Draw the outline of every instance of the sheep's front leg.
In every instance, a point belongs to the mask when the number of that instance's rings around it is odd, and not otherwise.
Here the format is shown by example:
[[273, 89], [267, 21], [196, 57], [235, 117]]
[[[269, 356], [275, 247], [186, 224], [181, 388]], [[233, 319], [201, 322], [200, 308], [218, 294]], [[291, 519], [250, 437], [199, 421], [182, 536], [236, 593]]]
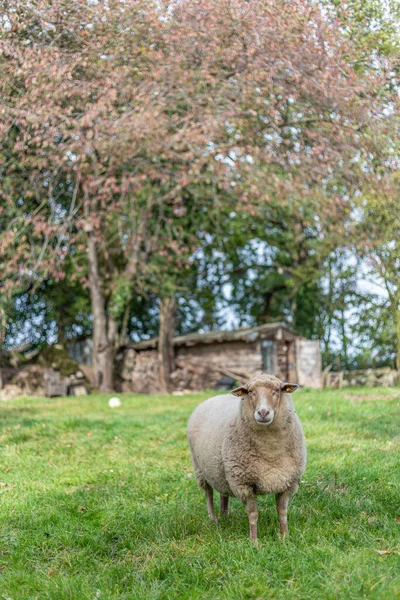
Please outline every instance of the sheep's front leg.
[[204, 488], [206, 499], [207, 507], [209, 518], [215, 522], [218, 522], [217, 516], [216, 516], [214, 508], [213, 499], [213, 488], [206, 482], [205, 481]]
[[257, 534], [257, 530], [258, 512], [256, 502], [256, 495], [249, 495], [245, 502], [245, 505], [249, 521], [250, 527], [250, 539], [256, 548], [258, 545]]
[[226, 517], [228, 516], [229, 500], [229, 496], [226, 496], [222, 494], [220, 496], [220, 516], [223, 517], [225, 516]]
[[284, 492], [276, 494], [275, 498], [276, 500], [276, 506], [280, 524], [280, 532], [283, 538], [289, 535], [287, 515], [288, 504], [291, 497], [298, 489], [298, 485], [296, 484]]

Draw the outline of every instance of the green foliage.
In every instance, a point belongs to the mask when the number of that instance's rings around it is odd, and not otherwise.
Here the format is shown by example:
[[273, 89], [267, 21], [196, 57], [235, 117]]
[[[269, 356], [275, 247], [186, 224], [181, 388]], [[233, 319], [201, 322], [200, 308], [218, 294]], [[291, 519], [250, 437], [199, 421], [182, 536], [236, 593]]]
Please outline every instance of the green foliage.
[[79, 365], [71, 359], [66, 349], [57, 345], [50, 345], [43, 348], [35, 359], [35, 360], [39, 365], [59, 371], [64, 377], [75, 373], [79, 370]]
[[238, 213], [228, 213], [221, 226], [220, 246], [215, 255], [207, 258], [218, 267], [222, 282], [233, 286], [229, 302], [244, 324], [259, 324], [267, 321], [283, 319], [290, 323], [299, 333], [308, 337], [315, 337], [317, 333], [317, 324], [320, 307], [320, 294], [321, 280], [325, 273], [324, 264], [336, 242], [329, 219], [322, 220], [320, 210], [324, 205], [315, 201], [293, 200], [282, 202], [277, 199], [267, 204], [262, 204], [255, 215]]
[[171, 600], [239, 599], [316, 600], [395, 600], [399, 598], [399, 499], [398, 429], [399, 393], [397, 389], [303, 390], [295, 395], [296, 407], [304, 425], [308, 447], [308, 466], [298, 493], [292, 500], [289, 511], [290, 539], [280, 541], [274, 503], [271, 497], [259, 498], [259, 550], [254, 549], [248, 539], [248, 523], [243, 506], [233, 499], [229, 519], [216, 526], [208, 521], [205, 500], [194, 482], [185, 432], [186, 421], [194, 406], [207, 396], [203, 393], [183, 397], [153, 396], [151, 402], [145, 397], [123, 395], [121, 409], [109, 409], [106, 396], [3, 402], [0, 436], [1, 447], [0, 586], [2, 596], [16, 600], [39, 597], [44, 599]]
[[373, 366], [390, 366], [396, 369], [396, 335], [393, 315], [388, 304], [381, 299], [377, 299], [372, 297], [360, 305], [357, 320], [351, 328], [358, 342], [357, 346], [360, 350], [356, 354], [352, 363], [352, 368], [359, 369], [364, 369]]
[[400, 48], [399, 26], [400, 20], [400, 8], [398, 0], [319, 0], [320, 4], [330, 9], [332, 17], [338, 19], [346, 34], [352, 39], [358, 40], [365, 53], [369, 50], [371, 54], [378, 52], [389, 57], [398, 56]]
[[53, 342], [56, 338], [61, 345], [72, 339], [90, 336], [92, 331], [91, 313], [89, 290], [75, 279], [72, 281], [67, 275], [67, 279], [57, 281], [50, 277], [46, 278], [35, 286], [29, 286], [21, 293], [14, 292], [13, 299], [9, 304], [7, 312], [7, 334], [5, 340], [6, 348], [28, 342], [34, 347], [39, 347]]
[[355, 239], [354, 244], [358, 252], [365, 260], [371, 277], [376, 279], [384, 288], [387, 296], [386, 309], [383, 314], [387, 318], [378, 326], [383, 337], [388, 329], [388, 322], [387, 315], [390, 313], [392, 338], [396, 346], [396, 355], [397, 368], [400, 369], [400, 245], [399, 241], [400, 225], [400, 215], [398, 198], [400, 181], [397, 173], [380, 179], [375, 188], [369, 190], [360, 198], [357, 206], [359, 217], [354, 227]]

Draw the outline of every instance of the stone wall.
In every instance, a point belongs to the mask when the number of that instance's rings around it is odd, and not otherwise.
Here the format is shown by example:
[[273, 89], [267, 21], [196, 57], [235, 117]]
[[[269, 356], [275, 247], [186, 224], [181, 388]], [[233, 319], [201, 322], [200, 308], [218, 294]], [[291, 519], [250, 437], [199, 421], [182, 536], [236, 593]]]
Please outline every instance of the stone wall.
[[400, 384], [399, 373], [395, 370], [388, 367], [387, 368], [371, 369], [364, 370], [346, 371], [343, 372], [343, 379], [342, 383], [343, 387], [348, 386], [363, 386], [376, 387], [381, 386], [388, 387]]
[[[171, 375], [171, 382], [173, 391], [197, 391], [209, 388], [213, 389], [222, 378], [226, 376], [239, 383], [245, 381], [251, 376], [261, 371], [261, 356], [257, 349], [257, 344], [235, 343], [223, 343], [216, 345], [201, 345], [178, 348], [175, 360], [176, 368]], [[136, 350], [132, 348], [126, 348], [118, 353], [116, 357], [116, 390], [123, 392], [146, 393], [161, 393], [160, 387], [158, 363], [156, 350]]]
[[124, 351], [119, 352], [116, 357], [116, 390], [125, 393], [133, 392], [138, 393], [156, 393], [160, 392], [159, 374], [157, 354], [157, 350], [150, 350], [136, 351], [131, 348], [129, 348]]

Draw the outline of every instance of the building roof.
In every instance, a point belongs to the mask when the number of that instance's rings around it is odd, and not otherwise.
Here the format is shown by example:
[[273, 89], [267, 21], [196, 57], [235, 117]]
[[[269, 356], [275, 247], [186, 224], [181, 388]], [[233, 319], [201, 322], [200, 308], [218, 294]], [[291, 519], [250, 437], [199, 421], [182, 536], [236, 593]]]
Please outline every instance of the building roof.
[[[250, 343], [260, 339], [266, 339], [273, 336], [279, 330], [283, 330], [288, 338], [292, 338], [299, 337], [282, 322], [274, 322], [261, 325], [257, 327], [246, 327], [228, 331], [213, 331], [202, 333], [192, 333], [173, 338], [173, 346], [192, 346], [198, 344], [206, 344], [237, 341], [242, 341]], [[158, 338], [151, 338], [151, 339], [129, 344], [129, 347], [138, 350], [153, 349], [157, 348]]]

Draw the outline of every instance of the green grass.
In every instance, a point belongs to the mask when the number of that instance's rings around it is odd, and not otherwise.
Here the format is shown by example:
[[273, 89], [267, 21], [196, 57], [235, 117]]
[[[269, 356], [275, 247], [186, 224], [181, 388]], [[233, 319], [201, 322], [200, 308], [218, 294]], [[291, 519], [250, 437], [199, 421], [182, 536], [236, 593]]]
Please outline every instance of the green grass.
[[[303, 482], [297, 495], [292, 499], [289, 515], [290, 539], [281, 541], [272, 497], [259, 498], [259, 550], [254, 549], [248, 540], [248, 521], [241, 503], [232, 500], [230, 519], [216, 526], [208, 521], [204, 499], [193, 479], [185, 433], [186, 421], [193, 407], [206, 397], [206, 393], [183, 397], [122, 395], [122, 408], [109, 409], [105, 395], [80, 398], [20, 400], [1, 403], [0, 477], [0, 599], [24, 600], [189, 599], [392, 599], [400, 598], [400, 562], [399, 549], [400, 485], [399, 442], [400, 390], [392, 389], [364, 389], [335, 391], [304, 390], [293, 396], [306, 433], [309, 459]], [[391, 552], [380, 556], [376, 550]]]

